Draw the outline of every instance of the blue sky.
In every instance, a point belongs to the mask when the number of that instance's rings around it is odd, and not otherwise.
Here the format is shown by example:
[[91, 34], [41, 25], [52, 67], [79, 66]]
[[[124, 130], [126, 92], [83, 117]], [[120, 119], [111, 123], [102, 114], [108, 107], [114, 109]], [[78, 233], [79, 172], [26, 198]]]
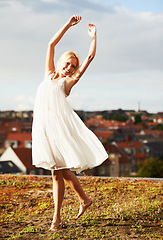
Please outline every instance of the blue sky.
[[103, 0], [103, 2], [110, 4], [121, 6], [126, 8], [133, 12], [159, 12], [163, 10], [163, 1], [161, 0]]
[[56, 48], [56, 54], [55, 61], [65, 50], [72, 50], [77, 52], [80, 58], [82, 62], [88, 53], [90, 41], [87, 31], [87, 24], [90, 22], [95, 24], [97, 28], [98, 40], [96, 57], [84, 75], [73, 89], [71, 95], [68, 99], [74, 109], [87, 110], [109, 110], [121, 108], [137, 110], [140, 101], [140, 109], [155, 113], [163, 110], [163, 0], [90, 0], [30, 0], [26, 1], [22, 0], [0, 0], [0, 14], [1, 18], [0, 25], [0, 83], [1, 87], [0, 102], [0, 110], [29, 110], [33, 109], [36, 91], [38, 86], [43, 79], [44, 75], [44, 67], [47, 44], [50, 39], [57, 30], [74, 14], [78, 14], [82, 16], [82, 22], [69, 30]]

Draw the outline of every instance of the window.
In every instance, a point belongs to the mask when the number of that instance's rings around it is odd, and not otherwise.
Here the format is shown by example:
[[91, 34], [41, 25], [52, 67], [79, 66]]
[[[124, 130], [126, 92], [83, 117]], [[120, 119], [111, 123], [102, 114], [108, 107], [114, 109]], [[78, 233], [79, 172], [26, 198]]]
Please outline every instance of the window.
[[131, 152], [133, 155], [136, 155], [136, 150], [134, 149], [132, 149]]
[[32, 147], [32, 141], [25, 141], [25, 147], [31, 149]]
[[32, 175], [35, 175], [36, 174], [36, 170], [31, 170], [28, 172]]
[[131, 149], [127, 148], [123, 149], [128, 153], [126, 154], [131, 154]]
[[6, 147], [11, 146], [13, 148], [17, 148], [18, 146], [18, 141], [12, 140], [7, 141], [5, 143], [5, 147], [8, 148]]
[[11, 167], [15, 166], [14, 165], [12, 162], [8, 162], [8, 165]]
[[105, 166], [100, 166], [99, 171], [99, 175], [105, 175], [106, 174], [106, 170]]
[[129, 165], [130, 164], [126, 163], [125, 170], [128, 171], [129, 169]]
[[140, 148], [140, 151], [143, 155], [145, 152], [144, 148]]

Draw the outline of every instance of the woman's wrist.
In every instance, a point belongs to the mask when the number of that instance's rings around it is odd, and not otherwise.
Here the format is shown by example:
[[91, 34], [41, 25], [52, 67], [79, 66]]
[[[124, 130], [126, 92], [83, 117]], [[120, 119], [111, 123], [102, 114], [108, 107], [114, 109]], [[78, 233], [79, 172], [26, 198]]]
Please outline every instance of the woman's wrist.
[[96, 39], [96, 34], [91, 37], [92, 40]]
[[69, 20], [66, 24], [69, 29], [72, 25]]

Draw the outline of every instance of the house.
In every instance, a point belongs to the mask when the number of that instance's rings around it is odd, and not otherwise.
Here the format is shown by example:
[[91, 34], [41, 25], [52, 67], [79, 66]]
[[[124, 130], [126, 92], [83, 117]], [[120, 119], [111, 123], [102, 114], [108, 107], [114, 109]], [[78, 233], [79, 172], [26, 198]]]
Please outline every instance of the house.
[[32, 166], [32, 150], [28, 148], [16, 148], [14, 149], [10, 146], [7, 147], [7, 148], [1, 156], [0, 159], [0, 173], [8, 173], [21, 174], [19, 173], [28, 174], [34, 174], [43, 175], [49, 173], [51, 172], [40, 168], [36, 168], [33, 164]]
[[148, 128], [150, 129], [157, 126], [157, 123], [155, 122], [147, 122], [145, 123]]
[[98, 116], [97, 116], [93, 118], [88, 119], [85, 123], [87, 127], [93, 130], [98, 130], [102, 129], [109, 130], [116, 130], [126, 125], [126, 123], [124, 122], [122, 122], [114, 120], [108, 120], [102, 119], [104, 118], [100, 115]]
[[116, 130], [124, 127], [126, 124], [125, 122], [121, 122], [116, 120], [106, 120], [103, 124], [104, 128], [111, 130]]
[[6, 138], [7, 135], [5, 131], [0, 129], [0, 148], [3, 148], [4, 142]]
[[149, 154], [154, 158], [158, 158], [162, 160], [163, 160], [163, 141], [148, 141], [144, 144], [148, 147]]
[[115, 176], [122, 177], [120, 176], [126, 177], [124, 176], [129, 176], [131, 172], [131, 161], [129, 157], [124, 150], [119, 148], [115, 143], [111, 143], [113, 144], [104, 144], [104, 146], [109, 155], [109, 158], [111, 162], [110, 170], [110, 174], [111, 176]]
[[6, 129], [7, 132], [31, 132], [32, 130], [32, 121], [26, 121], [14, 120], [14, 119], [11, 121], [7, 121], [3, 123], [3, 129]]
[[5, 148], [5, 144], [4, 142], [9, 133], [31, 133], [32, 129], [32, 120], [22, 120], [14, 118], [6, 118], [2, 117], [4, 118], [0, 118], [0, 148]]
[[113, 132], [108, 130], [105, 131], [95, 130], [94, 133], [99, 139], [101, 142], [105, 142], [109, 140], [108, 139], [113, 135]]
[[95, 118], [91, 118], [86, 121], [85, 123], [88, 128], [95, 132], [96, 131], [112, 131], [114, 133], [119, 133], [117, 132], [134, 134], [141, 131], [143, 128], [144, 127], [140, 124], [136, 124], [136, 126], [132, 121], [128, 120], [124, 122], [122, 122], [115, 120], [106, 120], [101, 117], [103, 116], [96, 116]]
[[105, 121], [101, 115], [99, 116], [97, 116], [93, 118], [89, 118], [85, 123], [86, 126], [93, 131], [96, 130], [98, 130], [104, 127], [104, 125], [103, 125], [106, 120]]
[[8, 174], [12, 173], [13, 174], [20, 174], [22, 173], [20, 169], [11, 161], [0, 161], [0, 174]]
[[130, 159], [126, 153], [124, 151], [114, 144], [111, 144], [105, 143], [104, 146], [106, 150], [108, 153], [108, 159], [107, 159], [99, 166], [95, 168], [86, 170], [86, 171], [83, 172], [87, 175], [100, 176], [109, 176], [114, 177], [129, 176], [131, 171], [131, 163]]
[[154, 118], [153, 121], [158, 124], [163, 124], [163, 117], [156, 117], [158, 118]]
[[159, 130], [143, 130], [140, 132], [140, 136], [141, 135], [154, 138], [162, 138], [163, 140], [163, 131]]
[[6, 149], [8, 146], [12, 146], [12, 148], [27, 148], [31, 149], [32, 147], [32, 137], [31, 133], [25, 132], [11, 132], [11, 134], [10, 132], [6, 138], [4, 146]]
[[4, 128], [6, 129], [7, 133], [12, 132], [21, 132], [21, 130], [23, 126], [23, 122], [21, 122], [17, 120], [14, 120], [13, 118], [13, 120], [9, 122], [9, 121], [4, 122]]
[[159, 130], [143, 130], [139, 133], [137, 133], [137, 138], [140, 140], [145, 144], [149, 142], [163, 142], [163, 131]]
[[127, 140], [123, 142], [115, 142], [114, 144], [117, 146], [121, 149], [125, 151], [130, 158], [132, 163], [132, 170], [133, 172], [137, 172], [139, 167], [138, 166], [139, 163], [143, 163], [145, 159], [149, 156], [149, 151], [147, 147], [140, 141], [133, 141], [129, 139], [125, 139]]

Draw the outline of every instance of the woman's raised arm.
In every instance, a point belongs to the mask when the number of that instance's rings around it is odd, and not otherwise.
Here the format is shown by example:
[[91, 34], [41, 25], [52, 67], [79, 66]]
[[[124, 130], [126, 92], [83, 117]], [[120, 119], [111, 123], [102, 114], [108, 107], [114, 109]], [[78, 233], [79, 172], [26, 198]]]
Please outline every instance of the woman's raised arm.
[[89, 27], [88, 32], [91, 38], [91, 42], [88, 54], [86, 58], [80, 66], [75, 72], [74, 74], [69, 77], [66, 78], [65, 91], [67, 96], [68, 95], [69, 95], [72, 88], [75, 85], [86, 70], [91, 62], [95, 56], [96, 50], [96, 29], [95, 25], [91, 24], [88, 24]]
[[94, 24], [88, 24], [89, 27], [88, 32], [91, 38], [91, 42], [88, 54], [86, 58], [75, 73], [74, 72], [73, 76], [74, 81], [76, 77], [77, 81], [83, 74], [86, 70], [91, 62], [95, 56], [96, 52], [96, 28]]
[[70, 27], [75, 25], [80, 22], [81, 18], [81, 16], [75, 15], [74, 14], [64, 26], [59, 29], [59, 30], [52, 38], [49, 42], [47, 51], [45, 67], [45, 76], [48, 75], [49, 75], [55, 71], [54, 60], [55, 47], [57, 44], [61, 39], [66, 32]]

